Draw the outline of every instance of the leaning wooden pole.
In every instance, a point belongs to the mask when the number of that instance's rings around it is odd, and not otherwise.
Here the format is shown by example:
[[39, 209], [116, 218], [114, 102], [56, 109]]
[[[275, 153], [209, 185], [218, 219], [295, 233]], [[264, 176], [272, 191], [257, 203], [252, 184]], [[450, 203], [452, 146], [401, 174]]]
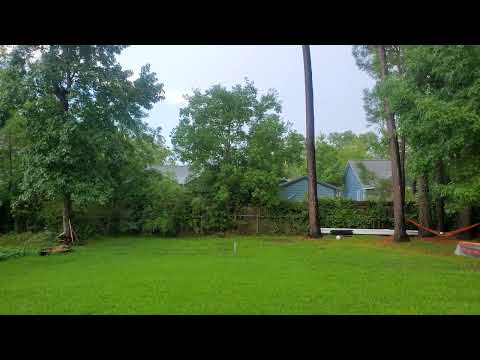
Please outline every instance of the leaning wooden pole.
[[314, 135], [314, 117], [313, 94], [311, 58], [309, 45], [302, 45], [303, 55], [305, 79], [306, 113], [306, 151], [308, 178], [308, 197], [309, 219], [309, 236], [313, 238], [317, 238], [321, 236], [321, 231], [319, 221], [319, 215], [317, 195], [317, 184], [316, 171]]

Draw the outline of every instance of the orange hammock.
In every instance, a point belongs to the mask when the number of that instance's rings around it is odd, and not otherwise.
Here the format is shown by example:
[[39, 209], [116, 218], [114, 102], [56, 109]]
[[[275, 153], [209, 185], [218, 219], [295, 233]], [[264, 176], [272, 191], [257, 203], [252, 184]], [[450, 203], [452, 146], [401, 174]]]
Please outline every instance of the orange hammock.
[[406, 219], [407, 221], [408, 222], [413, 224], [419, 228], [436, 235], [442, 237], [451, 237], [461, 233], [467, 231], [480, 225], [480, 223], [478, 223], [452, 231], [444, 233], [441, 233], [429, 228], [417, 223], [414, 221], [410, 219]]

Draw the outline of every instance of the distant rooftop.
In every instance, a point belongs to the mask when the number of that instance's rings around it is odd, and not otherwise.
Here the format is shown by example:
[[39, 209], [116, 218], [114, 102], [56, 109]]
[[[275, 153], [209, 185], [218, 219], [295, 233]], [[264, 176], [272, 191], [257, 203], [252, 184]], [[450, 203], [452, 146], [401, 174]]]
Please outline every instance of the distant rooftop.
[[154, 165], [149, 168], [152, 168], [164, 174], [169, 174], [175, 178], [177, 182], [181, 184], [185, 184], [188, 178], [191, 174], [190, 168], [188, 166], [184, 165], [168, 165], [162, 166], [158, 165]]
[[[280, 186], [283, 187], [290, 186], [290, 185], [295, 183], [304, 179], [308, 179], [308, 176], [302, 176], [292, 179], [285, 179], [287, 178], [281, 179]], [[335, 190], [339, 190], [339, 188], [331, 184], [317, 180], [317, 184], [318, 184], [331, 188]]]
[[362, 182], [364, 186], [375, 187], [377, 180], [387, 180], [391, 179], [391, 160], [349, 160], [348, 163], [350, 163], [353, 169]]

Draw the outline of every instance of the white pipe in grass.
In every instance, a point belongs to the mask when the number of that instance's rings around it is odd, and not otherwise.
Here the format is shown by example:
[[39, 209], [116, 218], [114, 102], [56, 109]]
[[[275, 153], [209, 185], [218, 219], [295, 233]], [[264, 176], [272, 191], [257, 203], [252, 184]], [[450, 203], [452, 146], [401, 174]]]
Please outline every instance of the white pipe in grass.
[[236, 256], [237, 250], [237, 246], [236, 239], [234, 239], [233, 248], [233, 255]]
[[[332, 230], [335, 231], [352, 231], [353, 235], [393, 235], [395, 230], [391, 229], [362, 229], [340, 228], [321, 228], [322, 235], [323, 234], [329, 234]], [[407, 230], [407, 235], [415, 236], [419, 235], [417, 230]]]

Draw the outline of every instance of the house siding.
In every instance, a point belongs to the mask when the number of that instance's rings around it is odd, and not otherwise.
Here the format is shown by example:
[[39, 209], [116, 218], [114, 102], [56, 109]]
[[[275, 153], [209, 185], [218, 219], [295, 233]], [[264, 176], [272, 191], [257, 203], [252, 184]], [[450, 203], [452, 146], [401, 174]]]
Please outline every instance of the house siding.
[[[296, 201], [303, 201], [307, 198], [308, 190], [308, 183], [307, 179], [303, 179], [284, 187], [280, 187], [280, 197], [285, 200]], [[334, 198], [336, 195], [336, 190], [332, 188], [325, 186], [321, 184], [317, 184], [317, 198]]]
[[344, 178], [344, 197], [349, 199], [356, 200], [364, 200], [365, 192], [362, 185], [357, 177], [354, 172], [350, 164], [349, 164], [346, 171]]

